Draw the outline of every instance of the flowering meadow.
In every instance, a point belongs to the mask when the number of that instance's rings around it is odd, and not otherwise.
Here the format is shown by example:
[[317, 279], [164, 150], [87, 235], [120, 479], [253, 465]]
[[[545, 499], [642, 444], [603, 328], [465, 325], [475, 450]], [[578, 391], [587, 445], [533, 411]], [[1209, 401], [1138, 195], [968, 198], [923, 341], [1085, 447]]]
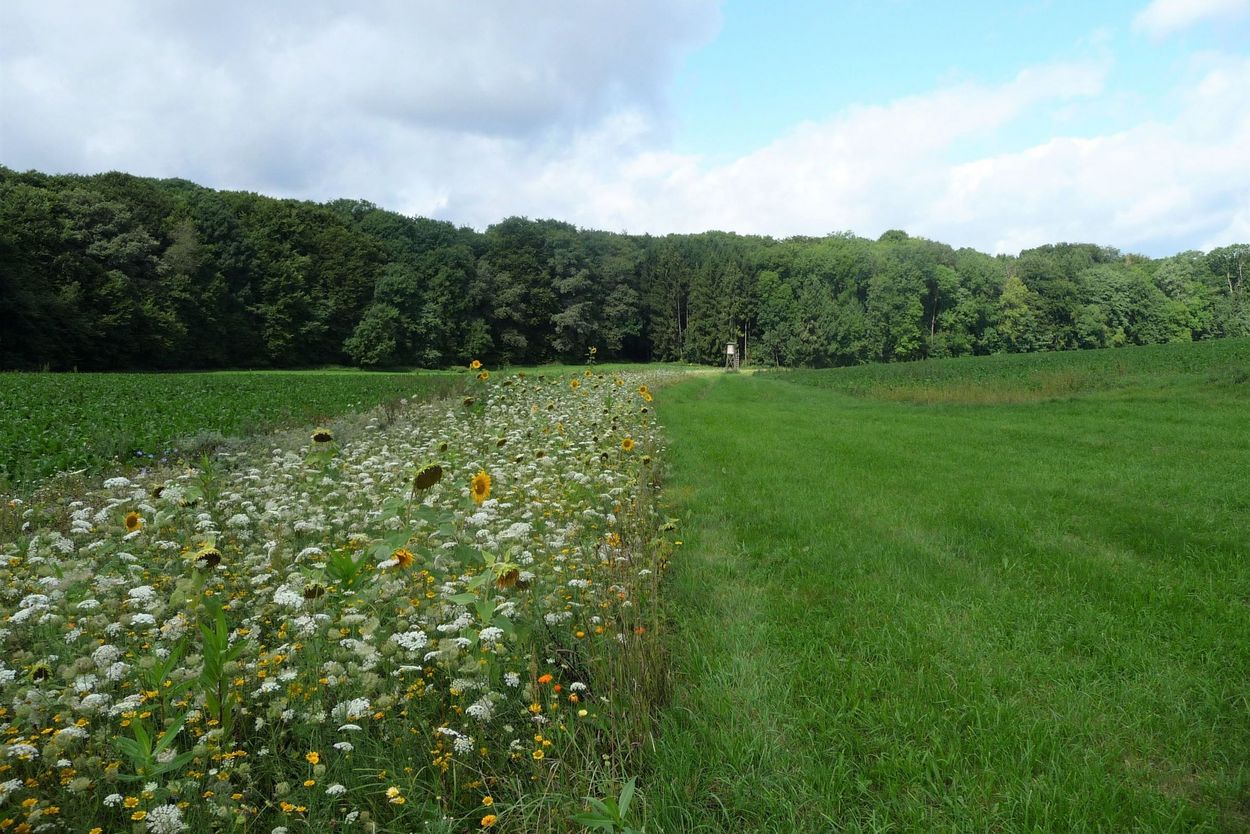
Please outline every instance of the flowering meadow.
[[422, 403], [313, 431], [301, 442], [251, 448], [184, 470], [110, 477], [89, 493], [6, 505], [0, 532], [0, 832], [201, 832], [571, 830], [583, 797], [612, 794], [625, 783], [664, 679], [656, 642], [656, 587], [671, 550], [653, 500], [658, 439], [648, 377], [586, 371], [565, 376], [501, 375], [475, 366], [470, 397]]

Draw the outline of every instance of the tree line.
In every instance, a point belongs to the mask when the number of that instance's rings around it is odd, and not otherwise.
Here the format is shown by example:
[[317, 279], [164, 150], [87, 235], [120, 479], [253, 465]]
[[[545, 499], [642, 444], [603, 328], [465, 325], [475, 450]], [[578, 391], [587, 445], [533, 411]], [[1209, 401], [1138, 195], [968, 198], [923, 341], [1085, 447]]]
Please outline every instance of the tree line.
[[362, 367], [449, 366], [477, 358], [499, 365], [581, 360], [594, 345], [600, 359], [719, 362], [730, 341], [753, 363], [790, 366], [826, 366], [962, 355], [1103, 347], [1250, 335], [1249, 244], [1154, 259], [1091, 244], [1054, 244], [998, 257], [889, 230], [875, 241], [848, 233], [778, 239], [720, 232], [656, 236], [585, 230], [560, 221], [511, 217], [480, 232], [441, 221], [405, 216], [357, 199], [318, 203], [212, 190], [180, 179], [159, 180], [114, 173], [89, 176], [20, 173], [0, 166], [0, 367], [88, 370], [357, 365]]

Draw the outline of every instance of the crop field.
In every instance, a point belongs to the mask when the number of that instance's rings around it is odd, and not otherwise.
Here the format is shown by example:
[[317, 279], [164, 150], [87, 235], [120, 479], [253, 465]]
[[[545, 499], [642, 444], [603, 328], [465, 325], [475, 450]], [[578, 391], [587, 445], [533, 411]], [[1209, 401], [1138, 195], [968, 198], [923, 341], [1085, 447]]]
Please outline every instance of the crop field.
[[460, 379], [452, 374], [382, 374], [351, 372], [232, 372], [169, 374], [113, 373], [89, 374], [9, 373], [0, 374], [0, 491], [7, 483], [26, 485], [55, 472], [80, 469], [102, 471], [124, 461], [140, 465], [199, 454], [197, 448], [223, 436], [236, 436], [319, 422], [346, 411], [361, 410], [408, 397], [423, 397], [451, 391]]
[[[672, 703], [664, 713], [647, 786], [651, 826], [667, 832], [1034, 832], [1242, 832], [1250, 830], [1250, 435], [1250, 386], [1244, 374], [1250, 343], [1232, 342], [766, 375], [703, 377], [664, 390], [670, 498], [687, 524], [665, 591], [674, 618]], [[1080, 378], [1079, 395], [998, 401], [994, 391], [1044, 391], [1037, 378], [1062, 371]]]

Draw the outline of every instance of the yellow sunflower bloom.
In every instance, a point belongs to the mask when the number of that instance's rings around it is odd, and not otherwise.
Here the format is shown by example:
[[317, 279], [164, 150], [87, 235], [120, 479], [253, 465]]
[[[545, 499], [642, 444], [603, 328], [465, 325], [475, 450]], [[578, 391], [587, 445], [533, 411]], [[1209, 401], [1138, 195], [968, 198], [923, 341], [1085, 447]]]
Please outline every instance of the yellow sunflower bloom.
[[490, 475], [485, 471], [481, 469], [473, 478], [471, 482], [471, 494], [474, 501], [478, 504], [482, 503], [490, 497], [492, 480]]

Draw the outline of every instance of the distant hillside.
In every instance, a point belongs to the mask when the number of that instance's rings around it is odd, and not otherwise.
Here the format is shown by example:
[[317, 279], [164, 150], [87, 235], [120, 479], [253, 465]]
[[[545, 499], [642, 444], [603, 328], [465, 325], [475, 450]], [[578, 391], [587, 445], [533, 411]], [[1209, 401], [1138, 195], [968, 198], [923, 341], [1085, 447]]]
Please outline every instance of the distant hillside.
[[582, 230], [561, 221], [508, 218], [481, 233], [440, 221], [407, 217], [353, 199], [320, 204], [208, 189], [182, 180], [154, 180], [113, 173], [87, 177], [18, 173], [0, 166], [0, 367], [70, 369], [294, 367], [346, 362], [366, 367], [455, 365], [473, 358], [513, 364], [580, 360], [593, 345], [600, 359], [719, 361], [727, 342], [736, 342], [751, 363], [791, 366], [828, 366], [966, 355], [1173, 342], [1250, 335], [1249, 244], [1155, 260], [1089, 244], [1057, 244], [999, 258], [891, 231], [875, 242], [846, 233], [781, 240], [716, 232], [655, 237]]

